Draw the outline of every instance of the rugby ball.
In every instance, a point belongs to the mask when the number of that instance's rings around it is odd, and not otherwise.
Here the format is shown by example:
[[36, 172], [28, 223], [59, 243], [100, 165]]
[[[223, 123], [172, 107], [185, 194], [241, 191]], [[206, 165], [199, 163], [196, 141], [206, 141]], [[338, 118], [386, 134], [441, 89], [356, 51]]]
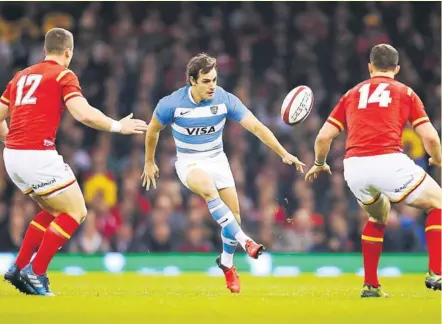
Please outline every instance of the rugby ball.
[[307, 118], [311, 111], [314, 103], [314, 98], [312, 90], [308, 86], [302, 85], [295, 88], [288, 93], [283, 102], [281, 109], [281, 116], [284, 122], [289, 125], [294, 125], [298, 124], [302, 122]]

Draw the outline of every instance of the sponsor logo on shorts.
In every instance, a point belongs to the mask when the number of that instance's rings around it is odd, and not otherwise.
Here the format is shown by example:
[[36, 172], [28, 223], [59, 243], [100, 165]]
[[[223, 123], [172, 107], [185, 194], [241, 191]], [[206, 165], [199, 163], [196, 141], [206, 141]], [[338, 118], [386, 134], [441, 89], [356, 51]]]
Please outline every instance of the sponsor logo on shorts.
[[413, 175], [411, 178], [400, 187], [395, 189], [395, 193], [401, 192], [402, 191], [408, 187], [412, 182], [414, 179]]
[[37, 184], [33, 184], [32, 186], [33, 190], [35, 190], [46, 187], [47, 186], [55, 183], [56, 181], [56, 179], [54, 178], [45, 182], [42, 182]]

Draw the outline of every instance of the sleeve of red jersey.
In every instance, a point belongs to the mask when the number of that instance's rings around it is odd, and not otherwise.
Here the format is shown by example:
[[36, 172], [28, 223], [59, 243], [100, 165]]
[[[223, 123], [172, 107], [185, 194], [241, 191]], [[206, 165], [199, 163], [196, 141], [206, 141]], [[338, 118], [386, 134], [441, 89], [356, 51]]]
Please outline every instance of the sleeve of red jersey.
[[8, 106], [9, 106], [10, 100], [10, 89], [12, 82], [11, 80], [7, 85], [6, 89], [5, 90], [0, 98], [0, 102]]
[[413, 128], [430, 121], [429, 117], [428, 116], [425, 111], [424, 106], [421, 100], [417, 94], [410, 88], [408, 90], [408, 94], [411, 98], [411, 107], [410, 112], [409, 121]]
[[67, 101], [71, 99], [76, 97], [83, 96], [82, 93], [78, 78], [77, 77], [73, 71], [69, 70], [64, 70], [58, 75], [57, 80], [60, 84], [62, 88], [62, 97], [65, 104], [67, 103]]
[[348, 93], [346, 95], [342, 97], [336, 105], [333, 110], [330, 114], [327, 120], [327, 122], [331, 124], [337, 128], [340, 132], [344, 131], [346, 122], [344, 100]]

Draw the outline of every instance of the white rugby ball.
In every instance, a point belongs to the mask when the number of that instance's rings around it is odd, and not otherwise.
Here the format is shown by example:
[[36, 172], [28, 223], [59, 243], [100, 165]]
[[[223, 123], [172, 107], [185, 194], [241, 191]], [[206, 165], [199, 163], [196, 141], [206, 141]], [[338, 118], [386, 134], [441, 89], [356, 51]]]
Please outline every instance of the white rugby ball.
[[281, 109], [281, 116], [284, 122], [289, 125], [294, 125], [298, 124], [302, 122], [307, 118], [311, 111], [313, 106], [314, 100], [314, 96], [312, 90], [308, 86], [302, 85], [295, 88], [288, 93], [283, 102]]

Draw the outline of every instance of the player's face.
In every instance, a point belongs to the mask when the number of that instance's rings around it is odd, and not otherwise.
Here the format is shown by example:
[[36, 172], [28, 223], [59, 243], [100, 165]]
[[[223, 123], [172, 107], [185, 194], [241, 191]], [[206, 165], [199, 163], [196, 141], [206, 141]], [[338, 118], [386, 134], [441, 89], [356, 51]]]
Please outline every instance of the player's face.
[[205, 74], [200, 73], [199, 77], [196, 83], [193, 83], [193, 87], [194, 86], [197, 93], [202, 100], [209, 100], [213, 98], [215, 94], [215, 90], [217, 82], [217, 74], [216, 69], [212, 69], [212, 70]]

